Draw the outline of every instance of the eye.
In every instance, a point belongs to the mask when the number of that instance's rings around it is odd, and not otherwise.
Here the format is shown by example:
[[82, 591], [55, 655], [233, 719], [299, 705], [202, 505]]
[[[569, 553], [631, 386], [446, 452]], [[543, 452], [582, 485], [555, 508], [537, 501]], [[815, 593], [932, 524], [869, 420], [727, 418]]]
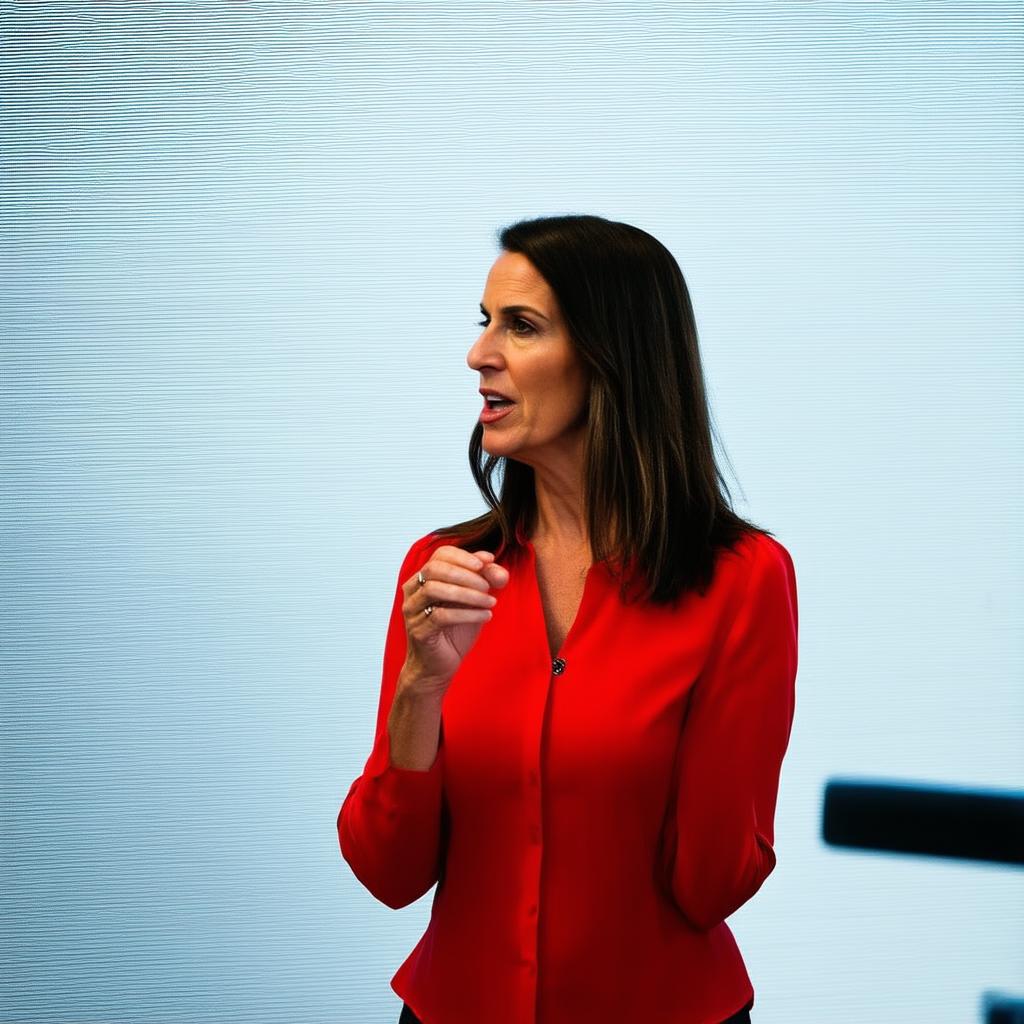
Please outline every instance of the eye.
[[[534, 328], [529, 322], [515, 316], [511, 321], [515, 325], [521, 325], [526, 330], [515, 330], [514, 333], [522, 335], [532, 332]], [[490, 323], [489, 319], [485, 319], [478, 322], [478, 325], [482, 327], [487, 327]]]

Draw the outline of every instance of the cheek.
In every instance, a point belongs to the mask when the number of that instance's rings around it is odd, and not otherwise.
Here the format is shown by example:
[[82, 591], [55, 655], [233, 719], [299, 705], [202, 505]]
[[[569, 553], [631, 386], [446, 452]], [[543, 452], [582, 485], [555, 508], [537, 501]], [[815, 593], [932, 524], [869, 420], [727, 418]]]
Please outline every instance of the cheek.
[[587, 392], [579, 380], [574, 377], [565, 380], [555, 389], [551, 390], [546, 396], [545, 405], [548, 411], [548, 415], [561, 421], [565, 424], [575, 424], [579, 419], [586, 406], [587, 398]]
[[589, 381], [586, 374], [581, 370], [577, 368], [572, 375], [569, 385], [569, 392], [572, 396], [572, 403], [575, 408], [581, 408], [587, 406], [589, 395]]

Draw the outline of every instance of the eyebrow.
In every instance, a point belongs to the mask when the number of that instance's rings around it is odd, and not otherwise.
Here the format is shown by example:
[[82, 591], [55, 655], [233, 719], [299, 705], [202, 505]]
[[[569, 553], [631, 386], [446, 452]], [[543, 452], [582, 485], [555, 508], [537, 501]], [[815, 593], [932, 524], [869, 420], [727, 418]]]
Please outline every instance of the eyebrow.
[[[514, 315], [518, 313], [525, 312], [531, 313], [546, 321], [549, 319], [537, 310], [529, 306], [523, 305], [509, 305], [501, 308], [501, 313], [505, 315]], [[491, 316], [481, 302], [480, 309], [485, 316]]]

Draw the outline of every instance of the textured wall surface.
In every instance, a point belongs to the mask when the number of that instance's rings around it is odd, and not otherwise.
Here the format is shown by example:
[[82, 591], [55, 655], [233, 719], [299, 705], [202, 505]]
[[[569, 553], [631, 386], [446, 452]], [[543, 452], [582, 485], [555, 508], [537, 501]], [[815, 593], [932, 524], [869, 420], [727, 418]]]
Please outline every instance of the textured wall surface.
[[802, 605], [797, 718], [777, 811], [778, 871], [732, 921], [757, 991], [756, 1024], [976, 1021], [984, 988], [1024, 992], [1023, 878], [1007, 869], [826, 850], [819, 838], [821, 787], [834, 774], [1009, 787], [1024, 778], [1021, 383], [1024, 376], [1024, 20], [1018, 2], [504, 3], [0, 3], [0, 231], [2, 623], [0, 1020], [9, 1024], [207, 1022], [389, 1024], [399, 1012], [387, 982], [425, 927], [430, 897], [399, 913], [377, 904], [353, 879], [337, 850], [334, 815], [370, 749], [386, 617], [400, 558], [414, 536], [482, 510], [464, 454], [480, 400], [465, 361], [498, 227], [522, 216], [585, 211], [637, 224], [659, 237], [677, 256], [692, 291], [716, 420], [738, 509], [773, 530], [795, 557]]

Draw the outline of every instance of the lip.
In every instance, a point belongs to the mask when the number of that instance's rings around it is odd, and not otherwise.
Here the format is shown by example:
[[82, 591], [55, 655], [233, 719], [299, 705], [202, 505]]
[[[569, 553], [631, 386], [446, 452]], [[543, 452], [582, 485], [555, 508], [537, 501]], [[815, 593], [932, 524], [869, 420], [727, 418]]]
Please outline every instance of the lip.
[[479, 417], [479, 422], [483, 424], [488, 424], [493, 423], [503, 418], [514, 410], [516, 407], [515, 403], [499, 409], [491, 409], [488, 405], [485, 399], [483, 408]]

